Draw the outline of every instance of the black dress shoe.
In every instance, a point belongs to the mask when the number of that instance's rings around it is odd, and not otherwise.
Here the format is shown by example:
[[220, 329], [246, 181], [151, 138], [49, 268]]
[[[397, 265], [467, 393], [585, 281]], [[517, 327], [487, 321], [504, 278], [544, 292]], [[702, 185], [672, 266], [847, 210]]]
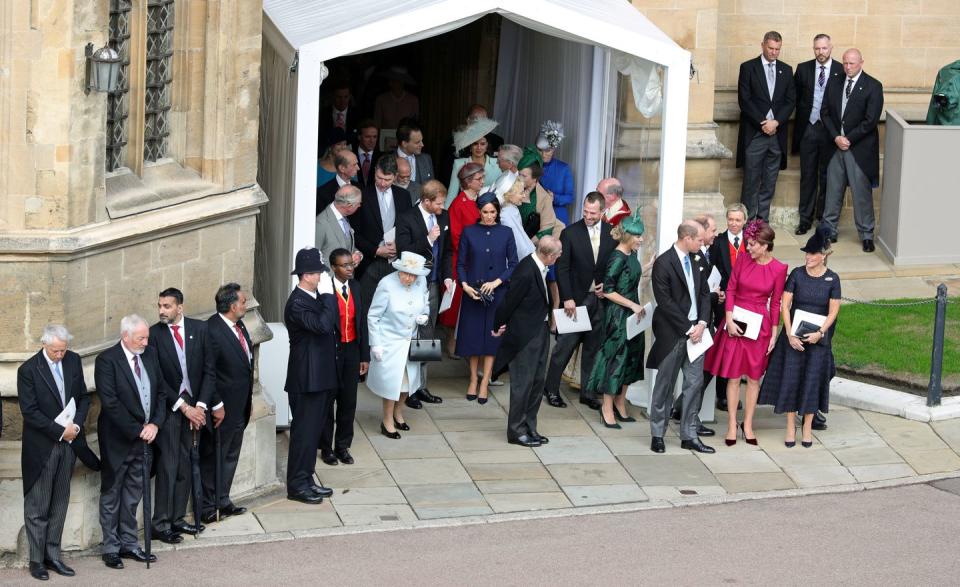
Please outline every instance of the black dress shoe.
[[[201, 520], [203, 524], [208, 524], [213, 523], [217, 521], [216, 510], [212, 510], [207, 512], [206, 512], [201, 515]], [[221, 516], [222, 518], [226, 516]]]
[[728, 407], [726, 398], [717, 398], [716, 400], [715, 409], [719, 411], [727, 411]]
[[438, 404], [443, 402], [443, 399], [430, 393], [428, 389], [422, 388], [416, 392], [416, 397], [423, 402], [434, 404]]
[[715, 448], [706, 445], [698, 438], [691, 440], [681, 440], [681, 448], [707, 454], [711, 454], [715, 453]]
[[235, 516], [245, 514], [248, 508], [237, 506], [231, 503], [225, 507], [221, 508], [221, 518], [224, 514], [228, 516]]
[[329, 466], [336, 466], [339, 462], [335, 455], [331, 451], [331, 453], [322, 452], [320, 457], [322, 462]]
[[307, 504], [317, 504], [322, 503], [323, 497], [312, 490], [309, 489], [293, 493], [288, 492], [287, 499]]
[[698, 425], [697, 434], [699, 436], [715, 436], [715, 431], [705, 426], [702, 423]]
[[651, 444], [651, 451], [658, 453], [665, 453], [665, 446], [664, 441], [662, 437], [652, 437]]
[[102, 555], [102, 559], [106, 566], [110, 568], [117, 569], [123, 569], [124, 565], [119, 555], [115, 553], [107, 553]]
[[798, 227], [795, 232], [796, 235], [803, 235], [807, 233], [811, 227], [810, 225], [805, 223], [801, 223]]
[[355, 461], [348, 449], [340, 449], [335, 452], [337, 459], [344, 464], [348, 465], [352, 465]]
[[536, 432], [529, 435], [537, 441], [542, 445], [548, 444], [550, 439]]
[[863, 239], [863, 251], [866, 253], [870, 253], [875, 251], [875, 247], [873, 239]]
[[148, 557], [145, 551], [138, 546], [138, 547], [132, 550], [121, 550], [119, 554], [119, 558], [125, 558], [145, 563], [148, 559], [151, 563], [157, 560], [157, 556], [151, 553]]
[[316, 494], [320, 496], [325, 498], [333, 496], [333, 490], [322, 485], [312, 484], [310, 489]]
[[527, 435], [522, 435], [514, 439], [508, 439], [508, 443], [522, 446], [527, 447], [538, 447], [542, 444], [537, 440]]
[[600, 410], [602, 405], [600, 401], [594, 398], [581, 397], [579, 401], [582, 404], [587, 406], [591, 409], [596, 410]]
[[46, 568], [52, 570], [62, 576], [69, 576], [67, 577], [75, 576], [75, 571], [70, 567], [66, 565], [60, 560], [45, 560], [43, 564]]
[[671, 412], [671, 419], [678, 422], [682, 420], [682, 415], [681, 410], [674, 408]]
[[49, 579], [49, 575], [46, 568], [43, 563], [31, 562], [29, 564], [29, 570], [32, 577], [39, 580], [44, 580], [44, 581]]
[[553, 407], [560, 408], [566, 408], [567, 405], [558, 391], [553, 393], [544, 391], [544, 395], [546, 396], [548, 404]]
[[816, 418], [815, 418], [812, 424], [812, 430], [822, 431], [827, 430], [828, 427], [825, 421], [818, 422]]
[[152, 538], [168, 544], [177, 544], [183, 541], [183, 537], [169, 529], [167, 530], [155, 530], [151, 532]]
[[205, 526], [200, 523], [199, 528], [193, 524], [188, 524], [184, 521], [174, 522], [171, 527], [173, 531], [183, 534], [195, 535], [205, 530]]
[[415, 394], [414, 395], [410, 395], [406, 398], [405, 403], [406, 406], [412, 409], [422, 409], [422, 404], [421, 400], [417, 398]]

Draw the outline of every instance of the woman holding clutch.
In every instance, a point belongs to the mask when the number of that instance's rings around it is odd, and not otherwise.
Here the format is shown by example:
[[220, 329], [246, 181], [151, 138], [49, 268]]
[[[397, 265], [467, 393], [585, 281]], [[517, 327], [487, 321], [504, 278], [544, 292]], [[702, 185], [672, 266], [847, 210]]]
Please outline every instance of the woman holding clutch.
[[[704, 369], [715, 376], [729, 379], [726, 392], [729, 409], [728, 428], [725, 440], [727, 447], [736, 444], [737, 430], [737, 410], [732, 408], [738, 404], [740, 378], [746, 375], [747, 381], [743, 423], [738, 426], [746, 442], [752, 445], [757, 444], [752, 424], [759, 393], [759, 381], [766, 370], [768, 356], [773, 349], [780, 317], [780, 309], [787, 269], [786, 265], [773, 257], [775, 231], [763, 220], [753, 220], [743, 232], [749, 257], [738, 260], [729, 280], [725, 304], [726, 326], [707, 353]], [[760, 315], [760, 328], [756, 339], [746, 337], [745, 323], [737, 324], [734, 318], [735, 307]]]
[[[806, 448], [812, 446], [812, 426], [816, 411], [828, 412], [829, 383], [836, 371], [831, 344], [841, 299], [840, 277], [826, 266], [826, 259], [832, 253], [830, 239], [819, 228], [802, 249], [805, 253], [805, 265], [794, 269], [788, 277], [783, 295], [781, 310], [784, 327], [771, 357], [760, 393], [760, 403], [773, 405], [775, 413], [786, 414], [785, 447], [794, 447], [796, 440], [796, 413], [800, 413], [803, 419], [801, 444]], [[797, 316], [798, 311], [810, 313], [814, 316]]]

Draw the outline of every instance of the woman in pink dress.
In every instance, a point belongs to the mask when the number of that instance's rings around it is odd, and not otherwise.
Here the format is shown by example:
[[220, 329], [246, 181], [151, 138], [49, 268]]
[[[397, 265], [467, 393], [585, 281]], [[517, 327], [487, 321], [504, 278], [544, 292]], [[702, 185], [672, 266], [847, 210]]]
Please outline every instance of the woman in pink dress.
[[[749, 258], [740, 258], [734, 268], [728, 284], [725, 304], [726, 326], [708, 352], [704, 369], [716, 376], [728, 379], [726, 392], [729, 409], [728, 428], [725, 440], [727, 446], [735, 445], [737, 436], [737, 414], [735, 408], [739, 400], [739, 386], [741, 377], [746, 376], [747, 382], [743, 422], [740, 426], [745, 441], [753, 446], [757, 444], [752, 424], [759, 393], [759, 381], [766, 369], [769, 354], [774, 347], [780, 317], [781, 297], [784, 289], [788, 266], [772, 256], [775, 236], [774, 230], [762, 220], [754, 220], [743, 230]], [[742, 329], [733, 321], [734, 306], [762, 315], [762, 320], [759, 335], [756, 340], [745, 337]]]

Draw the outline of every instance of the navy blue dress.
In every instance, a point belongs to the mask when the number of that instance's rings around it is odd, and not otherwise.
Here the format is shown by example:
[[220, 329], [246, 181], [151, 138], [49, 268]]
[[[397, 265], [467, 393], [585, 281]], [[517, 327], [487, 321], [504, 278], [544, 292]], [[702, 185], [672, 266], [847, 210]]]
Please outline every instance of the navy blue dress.
[[[803, 353], [792, 348], [783, 328], [772, 354], [760, 389], [759, 404], [773, 405], [775, 413], [798, 412], [802, 414], [812, 414], [818, 411], [829, 412], [829, 384], [836, 371], [831, 347], [836, 324], [834, 322], [818, 344], [806, 344]], [[841, 288], [839, 276], [829, 268], [821, 277], [810, 277], [803, 265], [794, 269], [787, 279], [784, 291], [793, 293], [791, 312], [791, 323], [797, 309], [825, 316], [829, 313], [830, 300], [841, 298]]]
[[458, 288], [465, 282], [478, 290], [481, 283], [492, 281], [498, 278], [503, 282], [494, 292], [494, 301], [486, 306], [466, 295], [462, 296], [457, 333], [456, 354], [463, 357], [476, 356], [496, 356], [501, 339], [491, 335], [496, 310], [506, 292], [506, 286], [517, 263], [516, 243], [511, 228], [498, 224], [487, 226], [478, 223], [466, 227], [461, 235], [457, 264]]

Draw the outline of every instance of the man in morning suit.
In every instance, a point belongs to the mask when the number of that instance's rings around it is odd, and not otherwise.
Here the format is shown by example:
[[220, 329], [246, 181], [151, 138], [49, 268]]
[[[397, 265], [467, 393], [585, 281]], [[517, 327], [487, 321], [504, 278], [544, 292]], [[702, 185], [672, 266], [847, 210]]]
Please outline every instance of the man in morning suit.
[[331, 96], [331, 104], [327, 106], [321, 106], [319, 117], [319, 135], [322, 137], [333, 128], [339, 128], [348, 134], [353, 134], [358, 127], [359, 110], [352, 105], [352, 94], [348, 80], [342, 78], [333, 84], [333, 90]]
[[322, 255], [339, 248], [348, 249], [353, 255], [355, 264], [360, 262], [362, 255], [355, 247], [354, 229], [351, 227], [349, 219], [361, 207], [361, 190], [353, 185], [346, 185], [337, 190], [334, 201], [323, 210], [316, 218], [315, 231], [315, 247], [320, 250]]
[[221, 458], [220, 503], [215, 503], [217, 494], [215, 484], [216, 470], [215, 431], [208, 425], [201, 440], [201, 474], [203, 485], [202, 522], [207, 523], [215, 521], [219, 509], [221, 518], [245, 513], [247, 508], [234, 505], [229, 496], [239, 459], [245, 429], [249, 421], [252, 402], [254, 364], [252, 340], [242, 320], [246, 312], [247, 295], [238, 283], [229, 283], [220, 287], [215, 295], [216, 311], [207, 321], [207, 334], [214, 359], [216, 376], [211, 412], [213, 429], [219, 429]]
[[551, 406], [562, 408], [567, 406], [559, 392], [561, 376], [577, 346], [583, 344], [580, 357], [581, 370], [580, 379], [581, 383], [580, 402], [596, 410], [600, 408], [600, 403], [595, 394], [588, 395], [584, 390], [603, 338], [603, 282], [608, 259], [616, 244], [611, 235], [611, 225], [601, 222], [606, 201], [601, 193], [595, 191], [587, 194], [583, 206], [583, 218], [564, 229], [559, 238], [563, 252], [556, 264], [556, 279], [560, 298], [565, 314], [574, 318], [577, 306], [586, 306], [592, 330], [585, 332], [559, 334], [550, 359], [544, 392]]
[[157, 454], [156, 467], [157, 474], [152, 523], [153, 537], [169, 544], [181, 543], [183, 533], [196, 534], [204, 528], [195, 524], [187, 524], [184, 520], [191, 487], [190, 453], [194, 433], [199, 434], [206, 421], [205, 412], [213, 397], [215, 388], [215, 368], [212, 352], [208, 349], [207, 324], [203, 321], [185, 317], [183, 310], [183, 293], [177, 288], [168, 288], [159, 293], [158, 300], [159, 321], [150, 328], [149, 345], [156, 350], [162, 374], [172, 392], [167, 398], [166, 407], [170, 411], [156, 441]]
[[659, 454], [665, 451], [664, 438], [678, 372], [683, 371], [683, 406], [680, 430], [681, 448], [704, 453], [714, 453], [714, 449], [702, 443], [697, 436], [697, 413], [700, 403], [698, 397], [702, 390], [704, 354], [690, 362], [686, 347], [687, 339], [697, 344], [702, 339], [710, 314], [710, 298], [707, 283], [708, 275], [704, 275], [700, 265], [694, 261], [693, 254], [699, 252], [703, 241], [703, 227], [693, 220], [686, 220], [678, 228], [678, 239], [672, 247], [658, 256], [653, 266], [651, 284], [657, 305], [653, 317], [654, 343], [648, 356], [647, 368], [658, 370], [650, 402], [649, 412], [652, 438], [651, 450]]
[[[396, 243], [398, 254], [409, 250], [431, 261], [431, 271], [427, 278], [429, 297], [429, 324], [431, 329], [435, 328], [441, 294], [441, 283], [444, 291], [453, 285], [452, 276], [452, 246], [449, 229], [449, 215], [443, 208], [446, 196], [446, 188], [438, 180], [430, 180], [423, 184], [420, 202], [414, 208], [403, 213], [397, 218], [396, 229], [397, 238]], [[427, 363], [420, 363], [420, 381], [422, 387], [407, 397], [405, 404], [412, 409], [421, 409], [422, 402], [433, 403], [442, 403], [442, 398], [431, 394], [427, 387]]]
[[[135, 314], [121, 318], [121, 341], [99, 354], [95, 363], [95, 382], [101, 405], [98, 421], [98, 438], [103, 463], [99, 512], [103, 536], [102, 557], [107, 567], [119, 569], [123, 567], [122, 557], [146, 563], [147, 555], [138, 544], [136, 511], [143, 494], [145, 475], [150, 475], [154, 441], [167, 416], [167, 396], [172, 393], [163, 377], [155, 348], [148, 346], [149, 332], [146, 320]], [[150, 562], [156, 561], [156, 555], [149, 554]]]
[[826, 129], [837, 148], [828, 165], [827, 172], [827, 191], [823, 221], [831, 231], [832, 242], [836, 242], [838, 223], [846, 187], [850, 186], [853, 198], [855, 222], [863, 251], [869, 253], [875, 250], [874, 242], [875, 216], [873, 204], [873, 187], [879, 185], [879, 139], [877, 126], [883, 110], [883, 87], [879, 81], [862, 71], [863, 59], [860, 50], [853, 48], [843, 53], [844, 86], [829, 87], [820, 112]]
[[354, 264], [349, 251], [345, 249], [334, 249], [329, 258], [333, 281], [333, 290], [338, 308], [336, 334], [336, 386], [330, 394], [330, 401], [326, 413], [326, 423], [321, 432], [320, 442], [321, 460], [328, 465], [353, 464], [354, 460], [349, 451], [353, 439], [359, 377], [365, 376], [370, 362], [366, 320], [367, 309], [362, 306], [359, 297], [359, 288], [353, 280]]
[[360, 168], [357, 174], [357, 184], [361, 189], [373, 184], [375, 165], [381, 154], [378, 143], [379, 137], [379, 130], [374, 119], [363, 119], [358, 126], [358, 132], [357, 155]]
[[758, 217], [768, 219], [779, 172], [787, 166], [787, 124], [795, 104], [795, 96], [792, 68], [778, 59], [782, 42], [782, 36], [774, 30], [765, 34], [761, 45], [762, 55], [744, 62], [740, 67], [738, 81], [738, 101], [741, 112], [737, 150], [736, 166], [743, 169], [741, 201], [746, 205], [750, 218]]
[[337, 172], [333, 179], [332, 179], [316, 189], [316, 214], [318, 215], [328, 206], [334, 201], [336, 194], [341, 187], [349, 185], [358, 185], [354, 178], [358, 171], [359, 167], [356, 155], [348, 149], [343, 149], [336, 154], [334, 158], [334, 164]]
[[423, 152], [423, 134], [416, 122], [411, 119], [405, 119], [397, 129], [397, 136], [398, 146], [396, 155], [407, 160], [411, 167], [411, 180], [422, 185], [434, 177], [433, 161], [430, 155]]
[[398, 256], [394, 235], [388, 243], [384, 237], [395, 228], [396, 218], [405, 211], [412, 208], [409, 193], [402, 188], [392, 185], [397, 173], [397, 157], [392, 154], [385, 154], [377, 161], [374, 184], [362, 189], [362, 202], [360, 210], [349, 219], [354, 231], [355, 242], [363, 257], [356, 270], [357, 277], [361, 290], [361, 297], [365, 307], [369, 308], [375, 291], [380, 279], [393, 271], [390, 261]]
[[800, 155], [800, 177], [799, 222], [795, 234], [801, 235], [809, 231], [814, 221], [822, 218], [825, 202], [827, 165], [836, 148], [821, 119], [821, 109], [827, 86], [843, 85], [843, 65], [831, 59], [832, 45], [830, 35], [818, 34], [813, 40], [814, 59], [798, 64], [794, 78], [794, 83], [797, 96], [797, 113], [793, 137], [792, 153]]
[[[717, 235], [711, 248], [710, 256], [721, 277], [719, 299], [721, 304], [725, 299], [725, 294], [734, 265], [741, 254], [748, 254], [742, 232], [747, 218], [747, 209], [741, 202], [728, 206], [726, 213], [727, 230]], [[726, 392], [727, 378], [716, 377], [716, 410], [727, 411]], [[713, 314], [715, 328], [721, 328], [725, 318], [725, 312], [721, 306], [719, 312]]]
[[338, 383], [336, 368], [337, 331], [338, 311], [330, 276], [317, 248], [304, 248], [297, 252], [294, 269], [290, 275], [297, 275], [298, 281], [287, 300], [284, 311], [284, 324], [288, 331], [290, 348], [285, 386], [292, 414], [286, 482], [288, 499], [309, 504], [321, 503], [324, 497], [332, 495], [332, 490], [315, 484], [313, 480], [317, 452], [323, 428], [327, 422], [327, 411]]
[[412, 182], [411, 177], [412, 171], [409, 163], [406, 159], [398, 157], [397, 162], [398, 170], [394, 180], [393, 185], [407, 190], [410, 194], [412, 206], [416, 206], [421, 198], [422, 187], [420, 183]]
[[[48, 569], [65, 576], [73, 576], [75, 572], [63, 563], [60, 556], [61, 539], [70, 496], [70, 483], [76, 456], [75, 451], [84, 434], [84, 423], [90, 404], [79, 355], [67, 349], [71, 336], [63, 325], [52, 324], [45, 327], [41, 339], [42, 349], [19, 367], [17, 373], [18, 400], [23, 420], [21, 459], [24, 499], [24, 524], [29, 550], [29, 572], [35, 579], [48, 580]], [[72, 399], [76, 409], [74, 417], [61, 425], [54, 421]]]
[[537, 416], [542, 398], [542, 391], [545, 380], [547, 357], [549, 350], [549, 327], [548, 316], [551, 306], [546, 285], [547, 268], [554, 264], [562, 253], [562, 246], [556, 237], [544, 236], [538, 241], [536, 251], [519, 262], [511, 275], [504, 300], [495, 311], [494, 335], [503, 337], [494, 362], [493, 377], [498, 376], [509, 369], [511, 377], [507, 437], [509, 443], [529, 447], [537, 447], [550, 441], [537, 432]]

